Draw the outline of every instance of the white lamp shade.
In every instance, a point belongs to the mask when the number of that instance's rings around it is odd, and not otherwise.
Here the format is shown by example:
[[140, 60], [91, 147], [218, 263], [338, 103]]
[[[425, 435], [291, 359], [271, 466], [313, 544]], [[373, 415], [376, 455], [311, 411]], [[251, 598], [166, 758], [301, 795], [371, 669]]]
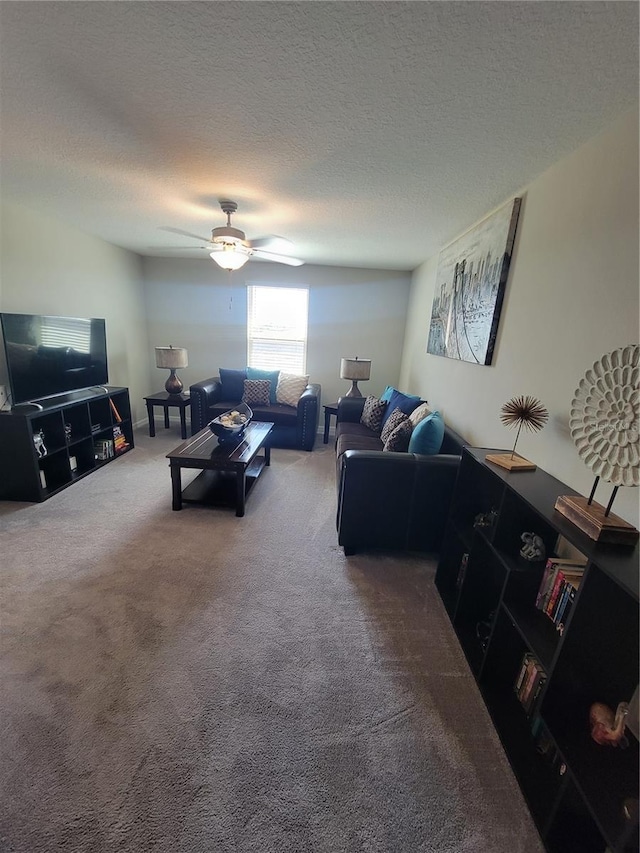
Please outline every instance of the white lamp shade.
[[184, 368], [188, 366], [188, 354], [185, 348], [168, 346], [170, 347], [155, 347], [156, 363], [156, 367], [171, 369]]
[[354, 358], [341, 358], [340, 378], [350, 380], [369, 380], [371, 369], [371, 360], [367, 359], [360, 359], [356, 357]]
[[223, 250], [214, 251], [210, 253], [210, 256], [219, 267], [228, 270], [236, 270], [242, 267], [249, 259], [251, 251], [242, 246], [237, 246], [233, 244], [224, 244]]

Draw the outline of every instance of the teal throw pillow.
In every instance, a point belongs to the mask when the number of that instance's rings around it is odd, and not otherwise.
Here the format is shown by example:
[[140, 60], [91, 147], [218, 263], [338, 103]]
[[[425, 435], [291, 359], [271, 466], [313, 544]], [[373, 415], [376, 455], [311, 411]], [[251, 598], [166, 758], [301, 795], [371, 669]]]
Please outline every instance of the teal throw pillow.
[[386, 402], [390, 400], [392, 394], [396, 389], [392, 386], [386, 386], [384, 392], [380, 395], [379, 399]]
[[280, 371], [270, 371], [249, 367], [247, 369], [247, 379], [254, 380], [269, 380], [270, 386], [269, 400], [271, 405], [275, 405], [277, 402], [277, 387]]
[[443, 442], [445, 425], [442, 417], [438, 411], [435, 411], [419, 422], [413, 429], [409, 443], [408, 452], [423, 455], [434, 455], [439, 453]]

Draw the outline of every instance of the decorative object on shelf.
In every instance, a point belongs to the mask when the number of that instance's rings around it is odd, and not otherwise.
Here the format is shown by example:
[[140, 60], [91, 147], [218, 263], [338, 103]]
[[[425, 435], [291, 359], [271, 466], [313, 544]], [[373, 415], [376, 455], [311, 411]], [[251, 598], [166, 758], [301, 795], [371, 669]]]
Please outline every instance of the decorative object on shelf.
[[65, 439], [67, 443], [70, 443], [72, 439], [72, 428], [70, 424], [66, 423], [64, 425], [64, 429]]
[[640, 740], [640, 684], [635, 689], [633, 694], [629, 702], [629, 707], [626, 726], [634, 735], [637, 740]]
[[475, 516], [473, 525], [474, 529], [489, 529], [493, 527], [498, 515], [497, 509], [493, 508], [488, 513], [479, 513]]
[[620, 702], [615, 712], [605, 704], [596, 702], [591, 705], [589, 715], [592, 739], [598, 744], [624, 748], [629, 745], [625, 734], [626, 720], [629, 708], [628, 702]]
[[345, 397], [361, 397], [363, 396], [358, 387], [357, 382], [369, 380], [371, 369], [371, 360], [367, 359], [359, 359], [357, 356], [353, 358], [341, 358], [340, 378], [352, 381], [352, 385]]
[[495, 615], [495, 611], [491, 611], [488, 615], [486, 619], [478, 621], [476, 625], [476, 635], [483, 653], [486, 649], [491, 635]]
[[485, 365], [491, 364], [513, 247], [521, 202], [521, 198], [515, 198], [457, 239], [440, 253], [437, 270], [427, 349], [428, 353]]
[[253, 413], [250, 407], [244, 403], [239, 403], [235, 409], [226, 412], [211, 421], [208, 425], [211, 432], [217, 436], [219, 444], [226, 444], [239, 443], [242, 439], [246, 428], [253, 418]]
[[[596, 476], [588, 499], [578, 495], [564, 495], [557, 499], [555, 508], [594, 540], [612, 543], [628, 543], [638, 539], [638, 529], [610, 512], [619, 486], [640, 486], [640, 452], [638, 427], [640, 415], [640, 345], [630, 345], [605, 354], [588, 369], [575, 392], [569, 420], [570, 433], [580, 457], [592, 470]], [[601, 478], [614, 486], [606, 508], [594, 501], [595, 491]]]
[[33, 439], [36, 452], [39, 458], [45, 457], [48, 452], [44, 442], [44, 434], [42, 430], [37, 431], [39, 432], [33, 434]]
[[110, 407], [115, 418], [117, 423], [122, 423], [122, 418], [113, 400], [110, 397], [109, 401]]
[[531, 562], [536, 562], [545, 560], [546, 556], [546, 551], [544, 543], [540, 536], [531, 532], [523, 532], [520, 540], [524, 543], [520, 551], [520, 556]]
[[504, 425], [510, 427], [518, 426], [513, 448], [510, 454], [487, 454], [486, 459], [491, 462], [510, 471], [530, 471], [536, 469], [536, 465], [520, 456], [515, 454], [516, 445], [523, 425], [530, 432], [536, 432], [542, 429], [548, 420], [549, 415], [547, 410], [540, 401], [533, 397], [526, 395], [513, 398], [502, 406], [501, 420]]
[[184, 368], [188, 366], [188, 354], [185, 348], [177, 347], [170, 346], [168, 347], [155, 347], [156, 365], [159, 368], [169, 368], [170, 374], [165, 384], [165, 389], [169, 395], [179, 395], [183, 389], [183, 383], [176, 374], [176, 370], [180, 368]]

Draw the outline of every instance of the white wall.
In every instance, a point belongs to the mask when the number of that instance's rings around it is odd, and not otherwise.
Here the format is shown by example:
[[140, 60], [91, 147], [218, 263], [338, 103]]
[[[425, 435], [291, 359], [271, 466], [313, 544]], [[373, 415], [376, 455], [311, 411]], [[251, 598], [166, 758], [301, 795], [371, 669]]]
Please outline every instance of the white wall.
[[[129, 386], [134, 420], [145, 416], [142, 396], [147, 393], [148, 353], [140, 257], [73, 228], [53, 218], [34, 212], [14, 203], [4, 202], [0, 209], [0, 310], [6, 312], [106, 318], [109, 384]], [[5, 366], [0, 366], [0, 384], [8, 384]]]
[[[398, 383], [411, 277], [410, 273], [307, 265], [296, 268], [252, 260], [244, 268], [229, 275], [206, 258], [193, 260], [145, 258], [143, 264], [150, 347], [172, 345], [188, 348], [189, 367], [178, 372], [185, 386], [217, 374], [219, 367], [237, 368], [246, 366], [246, 284], [290, 285], [310, 288], [307, 370], [312, 381], [322, 384], [322, 402], [332, 402], [348, 390], [351, 384], [339, 378], [340, 357], [352, 355], [372, 359], [371, 380], [360, 385], [362, 393], [380, 394], [386, 385]], [[162, 389], [167, 373], [153, 367], [149, 379], [152, 390]]]
[[[409, 391], [423, 395], [474, 445], [511, 448], [515, 435], [500, 424], [500, 406], [514, 395], [529, 394], [539, 398], [550, 411], [550, 422], [536, 435], [520, 434], [518, 451], [580, 492], [588, 495], [594, 476], [578, 456], [567, 429], [570, 405], [579, 381], [590, 366], [605, 353], [639, 340], [638, 112], [633, 111], [547, 171], [522, 192], [523, 202], [492, 366], [487, 367], [425, 354], [438, 257], [433, 257], [414, 271], [401, 372], [401, 385]], [[613, 510], [631, 523], [638, 524], [638, 489], [620, 489]], [[595, 499], [606, 504], [612, 488], [602, 483]]]

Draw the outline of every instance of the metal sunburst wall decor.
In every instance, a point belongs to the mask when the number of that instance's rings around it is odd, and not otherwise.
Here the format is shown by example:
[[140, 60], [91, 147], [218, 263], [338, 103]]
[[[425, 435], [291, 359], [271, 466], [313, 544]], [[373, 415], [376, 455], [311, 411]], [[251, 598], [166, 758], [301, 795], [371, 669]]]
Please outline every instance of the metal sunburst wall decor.
[[549, 414], [547, 410], [539, 400], [534, 397], [527, 395], [512, 398], [503, 405], [501, 411], [501, 421], [505, 426], [518, 428], [512, 451], [508, 454], [487, 454], [486, 459], [509, 470], [535, 470], [536, 465], [515, 454], [515, 450], [520, 433], [523, 427], [532, 432], [536, 432], [542, 429], [548, 420]]
[[[576, 389], [572, 403], [569, 423], [571, 436], [580, 457], [596, 475], [590, 496], [587, 500], [564, 496], [558, 499], [562, 504], [555, 507], [576, 523], [580, 523], [562, 505], [579, 505], [582, 512], [589, 517], [579, 525], [592, 538], [602, 541], [627, 541], [638, 533], [634, 527], [611, 515], [611, 508], [619, 486], [640, 486], [640, 455], [639, 432], [640, 410], [640, 345], [629, 345], [605, 354], [587, 371]], [[593, 501], [600, 478], [614, 487], [606, 510]]]

